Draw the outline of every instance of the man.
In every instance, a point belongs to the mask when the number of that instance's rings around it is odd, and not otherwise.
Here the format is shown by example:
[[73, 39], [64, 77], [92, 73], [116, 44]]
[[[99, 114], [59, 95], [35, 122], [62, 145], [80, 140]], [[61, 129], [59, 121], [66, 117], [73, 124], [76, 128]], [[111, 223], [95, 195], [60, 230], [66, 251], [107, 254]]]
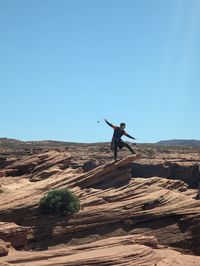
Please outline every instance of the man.
[[117, 160], [117, 156], [118, 148], [121, 149], [124, 147], [125, 147], [130, 150], [132, 154], [135, 154], [134, 150], [126, 143], [120, 138], [124, 135], [134, 140], [136, 139], [125, 132], [127, 131], [124, 130], [126, 125], [124, 124], [126, 123], [121, 123], [119, 127], [117, 126], [115, 126], [108, 122], [107, 119], [104, 119], [104, 120], [108, 125], [114, 129], [114, 131], [111, 143], [111, 150], [113, 150], [114, 154], [114, 158], [115, 162]]

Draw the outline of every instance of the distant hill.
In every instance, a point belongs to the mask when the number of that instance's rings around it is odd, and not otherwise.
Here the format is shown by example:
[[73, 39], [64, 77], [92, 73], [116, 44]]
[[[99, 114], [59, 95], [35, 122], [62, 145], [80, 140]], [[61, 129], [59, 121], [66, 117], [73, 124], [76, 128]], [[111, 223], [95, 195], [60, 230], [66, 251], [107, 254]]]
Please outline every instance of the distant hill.
[[55, 147], [77, 145], [79, 146], [84, 145], [93, 145], [101, 143], [103, 144], [108, 142], [91, 143], [73, 142], [60, 141], [54, 140], [45, 140], [27, 141], [23, 141], [15, 139], [5, 138], [0, 138], [0, 145], [9, 147], [22, 146], [34, 146], [51, 147]]
[[31, 154], [37, 152], [59, 149], [60, 150], [64, 150], [68, 147], [73, 145], [77, 145], [78, 144], [74, 143], [58, 141], [45, 140], [43, 141], [22, 141], [14, 139], [4, 138], [0, 138], [0, 153], [3, 154], [13, 153], [14, 154], [22, 154], [20, 155], [27, 154]]
[[156, 143], [156, 145], [165, 146], [178, 146], [193, 147], [200, 147], [200, 140], [184, 140], [178, 139], [174, 139], [172, 140], [163, 140]]
[[37, 141], [22, 141], [14, 139], [4, 138], [0, 138], [0, 153], [25, 153], [39, 152], [42, 151], [53, 150], [57, 149], [60, 150], [64, 150], [70, 147], [79, 146], [79, 147], [83, 147], [86, 145], [102, 145], [106, 143], [89, 143], [91, 144], [85, 143], [66, 142], [62, 141], [47, 140]]
[[[94, 146], [107, 144], [106, 142], [98, 143], [76, 143], [72, 142], [56, 141], [52, 140], [34, 141], [22, 141], [14, 139], [4, 138], [0, 138], [0, 153], [8, 152], [21, 153], [19, 152], [25, 153], [23, 152], [28, 153], [36, 151], [42, 151], [55, 149], [64, 150], [69, 147], [78, 146], [82, 147], [86, 145]], [[144, 144], [142, 145], [161, 146], [167, 146], [182, 147], [180, 146], [187, 147], [200, 147], [200, 140], [183, 140], [175, 139], [173, 140], [163, 140], [153, 144]]]

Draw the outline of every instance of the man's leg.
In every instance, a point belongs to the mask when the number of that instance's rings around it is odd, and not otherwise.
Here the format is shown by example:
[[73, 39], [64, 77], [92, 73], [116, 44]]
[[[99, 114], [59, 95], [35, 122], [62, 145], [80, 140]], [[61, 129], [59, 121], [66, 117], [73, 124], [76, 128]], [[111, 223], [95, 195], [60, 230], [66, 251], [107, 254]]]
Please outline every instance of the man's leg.
[[129, 146], [131, 145], [126, 144], [128, 143], [123, 142], [123, 147], [126, 147], [132, 154], [136, 154], [136, 152]]
[[117, 160], [118, 146], [116, 140], [114, 143], [114, 160], [116, 161]]

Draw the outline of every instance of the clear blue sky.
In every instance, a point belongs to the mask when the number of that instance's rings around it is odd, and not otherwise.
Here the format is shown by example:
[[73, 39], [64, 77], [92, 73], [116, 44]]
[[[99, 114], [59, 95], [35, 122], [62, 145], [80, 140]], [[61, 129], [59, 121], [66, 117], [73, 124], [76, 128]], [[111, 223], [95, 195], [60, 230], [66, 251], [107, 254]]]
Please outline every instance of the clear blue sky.
[[109, 141], [113, 130], [106, 126], [102, 120], [104, 117], [115, 124], [126, 121], [128, 133], [138, 138], [138, 142], [154, 142], [163, 139], [181, 138], [186, 139], [199, 139], [200, 127], [199, 119], [200, 107], [200, 0], [192, 0], [67, 0], [0, 0], [0, 103], [1, 118], [0, 137], [6, 137], [24, 140], [40, 140], [49, 139], [82, 142]]

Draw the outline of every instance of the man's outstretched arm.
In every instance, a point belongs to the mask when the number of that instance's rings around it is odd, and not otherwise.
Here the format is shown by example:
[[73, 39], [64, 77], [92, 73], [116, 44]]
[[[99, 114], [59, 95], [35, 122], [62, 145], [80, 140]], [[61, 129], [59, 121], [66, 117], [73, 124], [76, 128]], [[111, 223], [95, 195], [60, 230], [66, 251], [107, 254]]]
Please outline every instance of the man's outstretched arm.
[[135, 138], [125, 132], [125, 136], [126, 136], [131, 139], [135, 140]]
[[114, 129], [117, 128], [115, 126], [107, 121], [107, 119], [104, 119], [104, 120], [108, 125]]

